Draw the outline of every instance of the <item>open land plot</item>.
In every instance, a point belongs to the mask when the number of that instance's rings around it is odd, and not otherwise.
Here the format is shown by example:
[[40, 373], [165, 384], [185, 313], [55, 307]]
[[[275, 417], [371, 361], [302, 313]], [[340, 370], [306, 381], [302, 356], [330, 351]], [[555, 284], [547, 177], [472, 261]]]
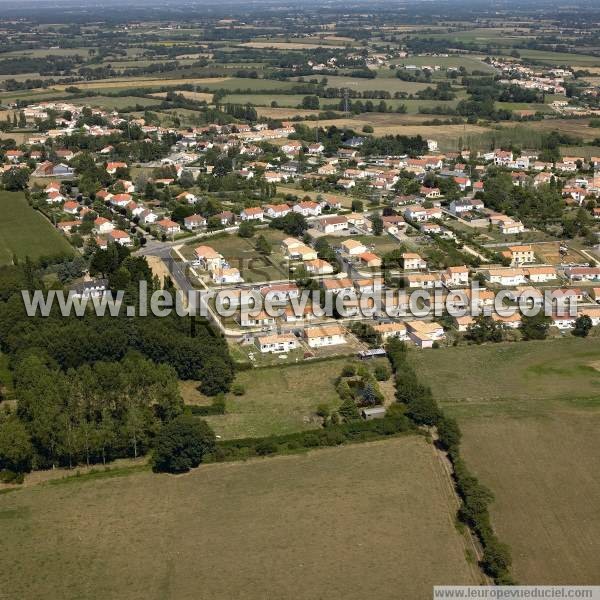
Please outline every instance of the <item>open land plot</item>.
[[[204, 101], [208, 103], [211, 103], [213, 99], [213, 94], [204, 92], [195, 92], [184, 90], [174, 90], [174, 92], [181, 95], [187, 99], [189, 99], [201, 102]], [[167, 95], [167, 92], [159, 92], [161, 93], [152, 94], [153, 97], [164, 99]]]
[[109, 111], [122, 109], [132, 107], [139, 105], [143, 107], [159, 105], [161, 101], [158, 98], [154, 100], [147, 98], [135, 96], [96, 96], [85, 100], [84, 104], [105, 109]]
[[314, 201], [320, 196], [326, 199], [334, 199], [340, 202], [343, 208], [351, 208], [352, 201], [352, 197], [339, 193], [329, 193], [331, 192], [324, 193], [309, 191], [307, 191], [284, 184], [278, 186], [278, 195], [286, 196], [288, 194], [294, 195], [301, 199], [307, 197]]
[[[286, 434], [291, 432], [320, 428], [321, 420], [316, 417], [316, 410], [321, 403], [332, 409], [339, 407], [340, 400], [335, 388], [335, 380], [349, 359], [341, 358], [327, 361], [310, 361], [274, 368], [266, 368], [254, 369], [237, 373], [236, 382], [244, 387], [245, 393], [241, 396], [236, 396], [230, 393], [226, 395], [226, 414], [206, 417], [216, 433], [226, 439]], [[206, 404], [210, 401], [197, 391], [192, 389], [183, 396], [189, 404]], [[255, 354], [260, 354], [257, 348], [253, 348]]]
[[555, 265], [573, 263], [587, 263], [591, 260], [571, 245], [568, 245], [568, 250], [567, 254], [561, 256], [559, 250], [560, 246], [560, 242], [550, 242], [552, 243], [535, 244], [534, 249], [537, 256], [545, 263]]
[[290, 119], [296, 116], [305, 117], [319, 114], [320, 110], [301, 109], [285, 107], [277, 108], [265, 107], [257, 108], [257, 112], [260, 117], [275, 119]]
[[[394, 250], [400, 248], [400, 243], [397, 239], [390, 235], [372, 236], [374, 235], [355, 235], [350, 238], [360, 242], [371, 251], [381, 255]], [[338, 245], [347, 238], [332, 236], [323, 236], [333, 247]]]
[[[238, 268], [245, 282], [250, 283], [283, 279], [287, 279], [289, 275], [285, 258], [279, 251], [279, 245], [282, 239], [286, 236], [278, 230], [268, 229], [259, 229], [253, 239], [240, 238], [237, 234], [227, 234], [210, 238], [200, 242], [196, 240], [188, 245], [183, 247], [182, 252], [186, 258], [193, 258], [193, 248], [202, 245], [208, 245], [218, 252], [222, 254], [232, 267]], [[262, 234], [272, 245], [273, 252], [268, 256], [264, 256], [255, 249], [256, 239]]]
[[[225, 83], [229, 78], [210, 77], [200, 78], [176, 78], [170, 79], [158, 76], [156, 77], [135, 77], [106, 79], [84, 82], [78, 82], [75, 84], [70, 84], [81, 89], [104, 89], [109, 90], [127, 88], [139, 88], [155, 86], [190, 84], [201, 86], [205, 86]], [[58, 85], [51, 88], [57, 90], [64, 90], [64, 88], [69, 86]]]
[[34, 260], [44, 256], [71, 255], [75, 252], [67, 241], [41, 214], [30, 207], [22, 193], [12, 192], [0, 192], [0, 264], [12, 264], [13, 256], [23, 259], [28, 256]]
[[340, 76], [327, 76], [327, 87], [334, 88], [347, 88], [359, 92], [375, 90], [382, 90], [390, 93], [399, 92], [414, 93], [431, 86], [427, 83], [409, 82], [403, 81], [397, 78], [381, 78], [371, 79]]
[[[578, 156], [589, 160], [591, 157], [595, 157], [600, 156], [600, 146], [596, 145], [597, 146], [588, 145], [590, 146], [560, 146], [560, 152], [562, 156]], [[598, 134], [598, 138], [600, 138], [600, 130], [597, 129]]]
[[486, 42], [500, 42], [508, 37], [513, 37], [522, 40], [528, 37], [529, 29], [513, 27], [475, 27], [475, 28], [451, 32], [445, 32], [430, 34], [433, 39], [445, 39], [468, 42], [475, 42], [479, 41]]
[[500, 146], [518, 145], [524, 148], [539, 149], [543, 147], [545, 135], [555, 131], [585, 141], [595, 139], [594, 129], [588, 126], [588, 119], [549, 119], [539, 121], [532, 121], [516, 125], [512, 122], [503, 122], [479, 133], [475, 134], [470, 133], [463, 137], [466, 146], [473, 150], [487, 150], [491, 143]]
[[[549, 133], [555, 131], [581, 138], [586, 141], [591, 140], [597, 137], [595, 128], [589, 127], [589, 119], [585, 118], [583, 119], [547, 119], [539, 121], [533, 121], [518, 127], [529, 131], [530, 132]], [[500, 125], [507, 128], [515, 127], [514, 124], [502, 123]]]
[[[335, 126], [339, 128], [352, 128], [358, 131], [364, 124], [371, 124], [374, 128], [374, 134], [378, 136], [389, 135], [414, 136], [418, 135], [438, 141], [441, 150], [457, 150], [459, 138], [466, 142], [467, 136], [475, 136], [483, 134], [488, 131], [485, 127], [467, 124], [461, 125], [436, 125], [426, 126], [395, 124], [396, 115], [392, 114], [372, 115], [367, 116], [363, 115], [356, 118], [340, 119], [321, 121], [320, 126]], [[305, 124], [310, 125], [310, 121]]]
[[428, 383], [447, 413], [458, 418], [463, 434], [463, 454], [468, 465], [495, 494], [496, 500], [491, 507], [492, 520], [501, 539], [512, 546], [515, 579], [524, 584], [597, 584], [600, 571], [600, 516], [597, 499], [600, 494], [600, 482], [596, 476], [600, 455], [597, 438], [600, 421], [600, 337], [581, 339], [567, 337], [550, 341], [450, 348], [422, 355], [414, 363], [422, 379]]
[[562, 339], [551, 341], [472, 346], [442, 349], [436, 352], [415, 354], [415, 367], [422, 378], [431, 386], [436, 398], [443, 402], [466, 406], [473, 402], [509, 399], [523, 400], [523, 411], [536, 402], [556, 399], [567, 400], [574, 398], [594, 398], [600, 391], [600, 372], [596, 367], [596, 361], [600, 361], [600, 337], [590, 337], [583, 340], [570, 336]]
[[593, 66], [600, 67], [600, 57], [596, 56], [571, 53], [565, 53], [528, 49], [524, 49], [519, 51], [522, 59], [531, 59], [554, 65], [569, 65], [583, 67]]
[[142, 472], [121, 477], [81, 480], [74, 478], [59, 485], [45, 484], [0, 496], [5, 564], [0, 580], [7, 597], [62, 598], [181, 599], [306, 599], [410, 598], [416, 600], [430, 598], [432, 582], [450, 584], [479, 584], [474, 568], [465, 558], [465, 543], [453, 525], [455, 508], [436, 453], [421, 437], [407, 436], [389, 440], [288, 456], [226, 464], [205, 465], [187, 475], [176, 477]]
[[459, 418], [463, 434], [463, 454], [467, 463], [487, 486], [493, 490], [496, 499], [491, 508], [492, 518], [500, 538], [511, 545], [514, 565], [513, 574], [523, 584], [597, 584], [600, 580], [600, 514], [598, 507], [600, 480], [595, 476], [600, 462], [600, 450], [597, 443], [597, 433], [600, 427], [600, 402], [593, 408], [578, 408], [568, 402], [530, 417], [515, 417], [498, 411], [492, 418], [473, 416]]
[[529, 110], [537, 112], [546, 113], [553, 113], [553, 109], [547, 104], [537, 103], [530, 103], [508, 102], [496, 102], [495, 105], [496, 109], [502, 109], [512, 111]]
[[292, 94], [280, 94], [275, 93], [271, 94], [229, 94], [224, 97], [222, 101], [225, 103], [238, 104], [246, 104], [248, 103], [257, 106], [271, 106], [272, 102], [276, 102], [278, 106], [293, 108], [301, 105], [304, 95]]
[[270, 80], [271, 79], [262, 79], [240, 78], [231, 77], [213, 81], [202, 86], [211, 90], [221, 89], [234, 91], [237, 90], [273, 90], [273, 91], [290, 89], [298, 84], [294, 82]]

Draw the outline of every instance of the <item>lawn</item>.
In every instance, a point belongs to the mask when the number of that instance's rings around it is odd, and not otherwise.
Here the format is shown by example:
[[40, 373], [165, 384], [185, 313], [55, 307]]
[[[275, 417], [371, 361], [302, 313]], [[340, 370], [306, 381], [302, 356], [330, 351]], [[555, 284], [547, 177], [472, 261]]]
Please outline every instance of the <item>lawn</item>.
[[136, 471], [119, 477], [86, 480], [74, 478], [58, 485], [38, 485], [0, 496], [0, 517], [2, 521], [3, 565], [0, 582], [6, 598], [158, 600], [166, 599], [223, 600], [232, 598], [297, 600], [321, 598], [350, 600], [367, 598], [424, 600], [431, 597], [433, 584], [479, 584], [476, 568], [466, 560], [465, 541], [453, 526], [455, 508], [443, 470], [433, 450], [420, 436], [407, 436], [391, 440], [238, 463], [205, 465], [189, 474], [177, 477]]
[[598, 510], [600, 482], [596, 476], [600, 455], [597, 439], [600, 419], [600, 338], [580, 339], [570, 337], [551, 341], [450, 348], [419, 354], [414, 363], [421, 378], [429, 384], [446, 412], [458, 419], [463, 433], [463, 454], [468, 465], [494, 493], [496, 500], [491, 507], [492, 520], [501, 539], [511, 546], [516, 580], [523, 584], [597, 584], [600, 570], [600, 514]]
[[12, 192], [0, 192], [0, 264], [12, 264], [13, 256], [23, 259], [28, 256], [33, 259], [46, 256], [67, 255], [72, 255], [74, 250], [64, 237], [38, 212], [31, 208], [22, 193]]
[[[229, 393], [226, 398], [226, 406], [227, 414], [207, 418], [215, 431], [225, 439], [284, 434], [302, 430], [320, 428], [321, 420], [316, 417], [316, 409], [322, 403], [332, 408], [337, 407], [340, 401], [334, 386], [334, 382], [349, 359], [342, 358], [319, 362], [307, 362], [279, 367], [256, 369], [240, 372], [236, 378], [236, 384], [242, 384], [246, 393], [240, 397]], [[206, 403], [207, 399], [199, 393], [195, 395], [188, 389], [185, 398], [188, 403]]]

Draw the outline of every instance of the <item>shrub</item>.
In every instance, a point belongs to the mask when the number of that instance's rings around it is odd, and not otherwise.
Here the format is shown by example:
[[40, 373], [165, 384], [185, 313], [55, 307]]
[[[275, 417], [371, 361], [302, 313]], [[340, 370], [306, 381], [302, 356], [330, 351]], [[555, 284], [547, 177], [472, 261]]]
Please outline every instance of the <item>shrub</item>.
[[265, 456], [276, 453], [278, 449], [278, 447], [276, 443], [269, 439], [264, 439], [256, 445], [255, 450], [256, 454], [260, 456]]
[[355, 375], [356, 373], [356, 365], [351, 363], [345, 364], [342, 370], [342, 377], [351, 377]]
[[324, 404], [320, 404], [317, 408], [316, 413], [318, 416], [322, 418], [326, 418], [330, 416], [330, 409], [328, 405]]
[[379, 381], [387, 381], [391, 375], [391, 371], [387, 365], [383, 364], [378, 364], [374, 370], [374, 374], [375, 378]]
[[232, 393], [236, 396], [241, 396], [245, 394], [245, 387], [242, 385], [244, 384], [236, 383], [232, 385], [231, 389]]

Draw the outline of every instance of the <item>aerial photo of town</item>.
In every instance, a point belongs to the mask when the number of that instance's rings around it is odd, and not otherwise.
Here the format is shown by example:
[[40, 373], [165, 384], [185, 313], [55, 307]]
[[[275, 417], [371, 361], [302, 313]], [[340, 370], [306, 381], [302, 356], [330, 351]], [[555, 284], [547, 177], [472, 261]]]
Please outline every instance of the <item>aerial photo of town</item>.
[[183, 0], [91, 3], [87, 0], [0, 2], [0, 600], [421, 600], [433, 598], [600, 598], [600, 4], [595, 1], [385, 0], [229, 1]]

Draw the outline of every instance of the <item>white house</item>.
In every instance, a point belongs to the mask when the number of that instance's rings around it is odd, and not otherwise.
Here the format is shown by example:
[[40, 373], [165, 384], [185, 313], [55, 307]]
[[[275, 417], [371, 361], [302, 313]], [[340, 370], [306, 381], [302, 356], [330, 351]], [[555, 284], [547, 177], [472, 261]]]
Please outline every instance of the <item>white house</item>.
[[297, 204], [293, 207], [294, 212], [297, 212], [301, 214], [306, 217], [313, 216], [317, 216], [321, 214], [322, 210], [321, 206], [317, 203], [312, 201], [304, 201]]
[[243, 282], [243, 280], [238, 269], [229, 267], [231, 268], [220, 268], [216, 269], [211, 272], [211, 276], [214, 283], [219, 284], [230, 284]]
[[367, 248], [360, 242], [356, 240], [350, 239], [342, 242], [340, 246], [343, 253], [349, 256], [358, 256], [367, 252]]
[[272, 218], [284, 217], [292, 211], [288, 204], [283, 203], [278, 205], [269, 204], [264, 206], [264, 210], [267, 217]]
[[107, 234], [114, 230], [114, 224], [109, 220], [103, 217], [99, 216], [94, 221], [94, 230], [99, 234]]
[[116, 230], [116, 229], [109, 232], [110, 238], [115, 242], [123, 246], [129, 246], [133, 243], [129, 234], [121, 230]]
[[467, 285], [469, 281], [469, 270], [465, 265], [459, 266], [448, 267], [442, 274], [442, 280], [445, 285], [449, 287], [454, 287]]
[[526, 283], [526, 273], [524, 269], [520, 268], [505, 268], [501, 269], [489, 269], [487, 272], [487, 277], [490, 283], [497, 284], [504, 286], [514, 286]]
[[173, 235], [177, 234], [181, 232], [181, 228], [179, 224], [175, 222], [170, 219], [165, 218], [157, 222], [156, 224], [160, 231], [167, 235]]
[[304, 333], [308, 346], [312, 348], [317, 348], [327, 346], [337, 345], [346, 343], [344, 332], [344, 329], [339, 325], [334, 324], [330, 325], [326, 325], [310, 327], [307, 328]]
[[278, 353], [287, 352], [298, 347], [298, 342], [295, 336], [290, 334], [278, 334], [280, 335], [260, 336], [256, 337], [256, 344], [262, 353]]
[[184, 218], [184, 225], [187, 229], [194, 230], [200, 228], [206, 227], [207, 221], [203, 216], [198, 214], [194, 214]]
[[251, 208], [246, 208], [241, 211], [240, 215], [241, 221], [253, 221], [251, 220], [263, 221], [264, 217], [264, 213], [262, 208], [258, 207], [249, 207]]
[[343, 216], [331, 216], [327, 217], [324, 217], [318, 220], [315, 225], [318, 230], [324, 233], [328, 234], [338, 232], [343, 230], [348, 227], [348, 219]]

